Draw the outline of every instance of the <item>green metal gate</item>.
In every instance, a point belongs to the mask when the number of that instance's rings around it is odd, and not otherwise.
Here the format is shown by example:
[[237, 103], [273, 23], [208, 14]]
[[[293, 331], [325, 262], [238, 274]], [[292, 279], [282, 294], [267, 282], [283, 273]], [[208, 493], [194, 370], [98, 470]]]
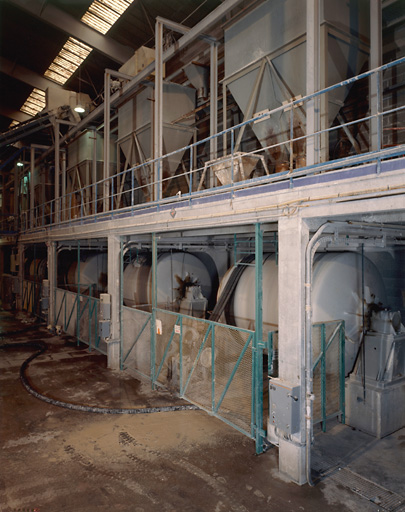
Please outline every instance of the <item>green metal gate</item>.
[[94, 348], [101, 352], [105, 353], [100, 344], [100, 340], [98, 320], [99, 318], [99, 299], [95, 298], [90, 295], [78, 294], [67, 290], [59, 289], [55, 289], [55, 316], [54, 325], [60, 325], [63, 331], [77, 338], [77, 343], [82, 342], [88, 344], [90, 352]]

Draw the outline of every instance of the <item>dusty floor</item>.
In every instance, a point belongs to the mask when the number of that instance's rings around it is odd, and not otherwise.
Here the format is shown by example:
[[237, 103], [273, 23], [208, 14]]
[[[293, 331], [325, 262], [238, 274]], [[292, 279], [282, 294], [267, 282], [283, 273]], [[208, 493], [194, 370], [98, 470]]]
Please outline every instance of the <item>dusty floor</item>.
[[[380, 441], [335, 422], [328, 425], [328, 434], [317, 433], [312, 465], [320, 477], [315, 488], [287, 483], [278, 473], [278, 451], [274, 447], [261, 456], [254, 455], [254, 442], [202, 411], [190, 411], [129, 415], [101, 415], [64, 409], [41, 401], [26, 392], [19, 379], [19, 369], [24, 360], [32, 353], [32, 349], [14, 348], [0, 351], [0, 511], [7, 512], [20, 510], [45, 512], [86, 511], [176, 512], [181, 511], [250, 512], [385, 511], [405, 511], [405, 428]], [[1, 337], [0, 343], [45, 339], [50, 349], [32, 362], [28, 371], [30, 382], [37, 390], [55, 399], [95, 406], [138, 407], [184, 403], [165, 392], [151, 392], [148, 386], [125, 374], [106, 369], [106, 357], [74, 344], [70, 338], [50, 336], [43, 327]], [[32, 326], [0, 311], [0, 332], [9, 332]]]

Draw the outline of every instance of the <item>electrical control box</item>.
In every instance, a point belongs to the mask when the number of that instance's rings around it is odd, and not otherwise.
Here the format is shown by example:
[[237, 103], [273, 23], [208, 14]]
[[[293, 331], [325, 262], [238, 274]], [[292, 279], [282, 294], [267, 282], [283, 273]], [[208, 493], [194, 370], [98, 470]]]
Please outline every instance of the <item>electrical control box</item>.
[[269, 384], [269, 424], [273, 426], [287, 434], [294, 434], [300, 430], [300, 387], [296, 386], [292, 387], [280, 380], [281, 379], [271, 378]]
[[99, 334], [102, 339], [106, 339], [110, 338], [111, 332], [111, 294], [101, 293], [100, 296], [100, 316], [101, 318], [99, 322]]
[[111, 328], [110, 321], [100, 320], [99, 323], [99, 334], [101, 338], [102, 339], [106, 339], [110, 337], [111, 332]]
[[101, 318], [104, 320], [108, 320], [108, 322], [111, 318], [111, 298], [110, 294], [102, 293], [100, 295], [100, 312]]

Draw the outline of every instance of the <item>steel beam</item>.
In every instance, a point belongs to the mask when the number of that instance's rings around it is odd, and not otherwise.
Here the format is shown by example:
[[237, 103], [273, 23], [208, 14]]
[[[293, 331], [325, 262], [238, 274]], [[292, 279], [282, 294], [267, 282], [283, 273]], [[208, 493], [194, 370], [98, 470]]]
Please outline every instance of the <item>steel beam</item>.
[[49, 24], [72, 36], [95, 49], [99, 52], [119, 63], [122, 64], [132, 57], [134, 50], [117, 42], [109, 37], [102, 34], [63, 11], [49, 3], [45, 3], [40, 0], [31, 0], [28, 2], [25, 0], [8, 0], [10, 3]]
[[35, 72], [17, 64], [10, 61], [4, 57], [0, 57], [0, 66], [1, 72], [26, 84], [39, 89], [43, 90], [43, 91], [50, 87], [57, 89], [62, 89], [62, 87]]
[[14, 120], [20, 122], [24, 122], [29, 121], [33, 117], [20, 111], [17, 111], [11, 108], [8, 108], [4, 106], [0, 106], [0, 114], [11, 119], [9, 120]]

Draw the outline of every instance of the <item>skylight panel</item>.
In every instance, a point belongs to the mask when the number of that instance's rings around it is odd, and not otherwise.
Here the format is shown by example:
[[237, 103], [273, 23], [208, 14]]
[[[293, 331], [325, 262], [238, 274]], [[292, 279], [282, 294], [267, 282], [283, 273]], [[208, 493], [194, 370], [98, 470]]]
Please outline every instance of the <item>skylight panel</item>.
[[49, 70], [45, 71], [44, 76], [57, 83], [61, 85], [62, 85], [66, 82], [65, 77], [48, 69]]
[[83, 16], [81, 21], [94, 28], [103, 34], [106, 34], [111, 27], [125, 11], [134, 0], [94, 0], [87, 11]]
[[64, 85], [90, 53], [93, 49], [91, 47], [83, 43], [72, 37], [70, 37], [57, 56], [44, 74], [46, 77], [62, 85]]
[[69, 37], [68, 41], [65, 44], [62, 50], [64, 49], [67, 51], [69, 51], [74, 54], [83, 59], [82, 60], [82, 61], [89, 55], [92, 50], [92, 48], [79, 41], [72, 37]]
[[45, 92], [35, 87], [29, 96], [20, 110], [25, 113], [34, 116], [45, 108], [46, 104], [45, 96]]
[[63, 68], [73, 73], [76, 71], [77, 67], [75, 64], [66, 59], [59, 56], [58, 56], [54, 59], [54, 63]]
[[[92, 51], [91, 47], [70, 36], [61, 50], [44, 74], [45, 77], [63, 86], [75, 72]], [[104, 35], [126, 10], [131, 5], [134, 0], [94, 0], [87, 11], [80, 20]], [[45, 108], [45, 92], [35, 89], [28, 98], [20, 110], [33, 116]]]
[[82, 59], [66, 49], [66, 44], [59, 53], [59, 57], [64, 59], [75, 65], [76, 65], [77, 68], [81, 63]]
[[81, 21], [85, 23], [104, 35], [110, 29], [111, 25], [102, 19], [90, 12], [86, 12]]

